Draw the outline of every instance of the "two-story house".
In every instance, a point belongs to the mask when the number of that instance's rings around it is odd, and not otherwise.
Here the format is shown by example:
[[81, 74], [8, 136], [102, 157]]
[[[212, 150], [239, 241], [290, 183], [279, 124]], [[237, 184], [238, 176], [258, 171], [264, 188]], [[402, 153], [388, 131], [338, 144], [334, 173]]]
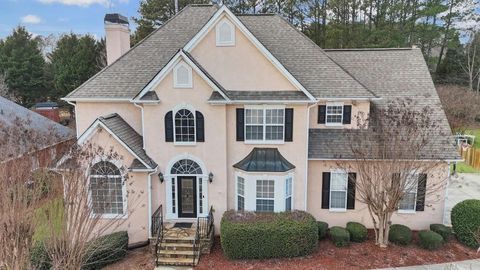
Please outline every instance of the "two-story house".
[[[338, 170], [338, 162], [352, 162], [343, 131], [358, 129], [353, 119], [360, 113], [368, 114], [371, 107], [405, 96], [423, 100], [423, 104], [431, 105], [447, 133], [449, 127], [421, 51], [413, 48], [395, 49], [323, 50], [278, 15], [234, 15], [227, 8], [213, 5], [189, 5], [132, 49], [125, 45], [126, 21], [119, 16], [107, 17], [107, 47], [116, 46], [110, 41], [115, 39], [119, 46], [113, 51], [119, 58], [63, 99], [75, 106], [78, 142], [92, 141], [107, 148], [111, 147], [123, 156], [122, 160], [104, 161], [98, 166], [92, 166], [91, 181], [95, 183], [96, 170], [108, 170], [114, 176], [107, 187], [92, 186], [92, 204], [107, 206], [99, 208], [106, 219], [120, 216], [128, 220], [118, 230], [128, 230], [131, 243], [148, 240], [152, 226], [152, 216], [161, 204], [165, 221], [191, 221], [207, 215], [213, 206], [217, 229], [223, 212], [229, 209], [260, 211], [304, 210], [332, 225], [344, 226], [347, 221], [358, 221], [372, 227], [367, 208], [349, 194], [348, 173]], [[417, 207], [416, 196], [410, 197], [403, 205], [405, 211], [394, 214], [393, 221], [407, 225], [414, 229], [424, 229], [431, 223], [442, 223], [444, 193], [436, 203], [427, 207]], [[449, 147], [442, 155], [428, 158], [445, 160], [438, 174], [426, 177], [448, 177], [448, 160], [458, 159], [455, 150]], [[118, 166], [128, 166], [131, 185], [122, 186]], [[133, 203], [127, 195], [130, 189], [143, 192]]]

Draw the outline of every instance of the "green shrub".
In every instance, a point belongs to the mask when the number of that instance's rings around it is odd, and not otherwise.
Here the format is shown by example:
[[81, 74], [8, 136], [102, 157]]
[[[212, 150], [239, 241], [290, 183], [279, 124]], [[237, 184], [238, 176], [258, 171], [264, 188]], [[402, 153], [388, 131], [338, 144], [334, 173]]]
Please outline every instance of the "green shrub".
[[318, 228], [315, 219], [308, 213], [301, 211], [296, 211], [276, 213], [238, 212], [230, 210], [224, 213], [221, 222], [221, 245], [224, 252], [228, 258], [235, 259], [246, 259], [263, 258], [286, 257], [303, 256], [312, 253], [318, 245]]
[[333, 242], [335, 246], [339, 247], [348, 246], [349, 244], [350, 239], [350, 235], [348, 231], [344, 228], [337, 226], [333, 226], [335, 227], [330, 228], [329, 233], [330, 237]]
[[419, 245], [424, 248], [430, 250], [435, 250], [439, 248], [443, 245], [444, 240], [442, 236], [439, 234], [433, 231], [421, 231], [418, 233], [419, 239]]
[[317, 221], [318, 231], [318, 238], [319, 240], [323, 239], [327, 236], [328, 228], [329, 227], [328, 223], [321, 221]]
[[350, 240], [353, 242], [362, 242], [366, 240], [368, 236], [368, 232], [366, 227], [363, 225], [357, 222], [348, 222], [346, 226], [346, 230], [349, 232], [350, 236]]
[[[128, 234], [125, 230], [120, 232], [117, 232], [100, 237], [88, 243], [85, 255], [86, 262], [82, 269], [87, 270], [99, 269], [104, 266], [112, 263], [124, 258], [127, 252], [128, 242]], [[51, 260], [46, 251], [44, 243], [38, 240], [33, 247], [31, 253], [31, 263], [34, 268], [40, 270], [46, 270], [51, 268]]]
[[430, 230], [437, 233], [441, 235], [444, 241], [447, 242], [450, 238], [452, 234], [452, 229], [442, 224], [431, 224], [430, 226]]
[[453, 230], [456, 236], [459, 241], [467, 246], [474, 248], [478, 248], [480, 244], [475, 239], [474, 233], [480, 230], [480, 200], [473, 199], [469, 199], [461, 202], [454, 206], [451, 212], [451, 221]]
[[390, 226], [389, 239], [390, 242], [401, 245], [408, 245], [412, 240], [412, 233], [410, 228], [406, 226], [398, 224], [394, 224]]

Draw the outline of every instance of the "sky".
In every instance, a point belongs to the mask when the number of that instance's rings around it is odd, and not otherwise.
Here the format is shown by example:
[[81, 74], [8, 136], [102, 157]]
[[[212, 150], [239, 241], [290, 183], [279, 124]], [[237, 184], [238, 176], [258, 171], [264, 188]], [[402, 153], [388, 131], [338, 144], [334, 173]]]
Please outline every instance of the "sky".
[[0, 39], [4, 38], [9, 35], [16, 26], [21, 25], [26, 27], [28, 31], [35, 35], [41, 35], [46, 36], [50, 34], [59, 35], [63, 33], [73, 32], [80, 34], [90, 34], [98, 39], [104, 36], [103, 23], [103, 18], [106, 13], [119, 13], [129, 18], [132, 30], [134, 29], [134, 25], [131, 19], [132, 16], [137, 16], [137, 12], [140, 0], [0, 0]]

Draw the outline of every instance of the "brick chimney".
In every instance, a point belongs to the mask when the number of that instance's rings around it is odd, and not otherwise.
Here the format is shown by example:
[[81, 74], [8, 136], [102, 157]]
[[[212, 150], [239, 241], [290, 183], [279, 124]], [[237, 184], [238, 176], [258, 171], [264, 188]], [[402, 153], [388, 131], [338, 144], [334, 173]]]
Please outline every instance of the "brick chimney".
[[121, 56], [130, 49], [130, 32], [128, 18], [117, 13], [112, 14], [106, 14], [104, 20], [104, 24], [106, 35], [106, 41], [107, 63], [109, 65], [119, 58]]

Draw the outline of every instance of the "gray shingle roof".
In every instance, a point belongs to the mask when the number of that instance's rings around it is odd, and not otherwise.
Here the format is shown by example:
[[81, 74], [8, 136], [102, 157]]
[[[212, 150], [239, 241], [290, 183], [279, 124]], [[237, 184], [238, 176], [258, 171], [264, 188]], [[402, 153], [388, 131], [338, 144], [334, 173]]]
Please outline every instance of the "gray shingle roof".
[[143, 101], [159, 101], [158, 95], [157, 95], [155, 91], [150, 91], [146, 93], [142, 96], [140, 100]]
[[108, 128], [144, 162], [152, 168], [154, 168], [158, 165], [148, 156], [143, 148], [143, 137], [134, 130], [121, 116], [116, 113], [109, 115], [98, 118], [98, 120], [104, 124]]
[[203, 5], [201, 6], [188, 6], [121, 57], [115, 62], [101, 71], [74, 91], [69, 94], [66, 98], [120, 98], [129, 99], [138, 94], [168, 61], [198, 32], [211, 17], [218, 8], [210, 5]]
[[[427, 158], [450, 159], [458, 159], [459, 155], [453, 145], [454, 140], [444, 134], [451, 134], [450, 128], [437, 93], [420, 49], [359, 49], [357, 50], [327, 50], [328, 54], [367, 87], [380, 96], [382, 100], [373, 101], [374, 106], [384, 107], [390, 102], [403, 98], [411, 98], [415, 100], [414, 106], [420, 109], [426, 106], [433, 110], [432, 119], [440, 125], [440, 129], [432, 132], [429, 144], [426, 149], [435, 155]], [[341, 136], [344, 131], [334, 130], [319, 130], [315, 129], [310, 131], [309, 150], [309, 158], [332, 158], [332, 152], [328, 145], [334, 145], [339, 155], [346, 156], [352, 153], [345, 152], [345, 147], [349, 142], [343, 141], [346, 136]]]

